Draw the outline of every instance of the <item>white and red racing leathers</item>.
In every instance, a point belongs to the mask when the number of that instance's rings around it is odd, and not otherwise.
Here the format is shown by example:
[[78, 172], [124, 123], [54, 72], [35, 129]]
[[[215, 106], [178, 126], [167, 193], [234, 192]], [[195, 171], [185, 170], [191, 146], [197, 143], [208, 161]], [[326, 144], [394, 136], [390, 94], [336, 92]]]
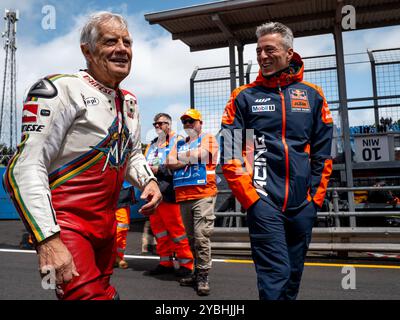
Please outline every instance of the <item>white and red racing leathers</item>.
[[[139, 115], [136, 97], [127, 91], [110, 89], [101, 84], [84, 71], [71, 75], [53, 75], [40, 80], [31, 87], [24, 101], [22, 124], [22, 140], [4, 175], [4, 182], [23, 221], [38, 243], [61, 231], [62, 240], [64, 230], [87, 240], [94, 249], [94, 258], [97, 262], [96, 250], [105, 248], [115, 238], [115, 210], [120, 190], [124, 179], [136, 187], [142, 190], [150, 180], [155, 179], [141, 151]], [[109, 269], [109, 251], [101, 253], [107, 266], [98, 267], [101, 275], [106, 268], [108, 273], [113, 273]], [[65, 233], [64, 242], [70, 250], [75, 251], [68, 243], [70, 237]], [[87, 281], [94, 281], [91, 275]], [[79, 259], [73, 252], [74, 260]], [[90, 294], [83, 297], [91, 298]], [[74, 298], [83, 298], [78, 295]]]

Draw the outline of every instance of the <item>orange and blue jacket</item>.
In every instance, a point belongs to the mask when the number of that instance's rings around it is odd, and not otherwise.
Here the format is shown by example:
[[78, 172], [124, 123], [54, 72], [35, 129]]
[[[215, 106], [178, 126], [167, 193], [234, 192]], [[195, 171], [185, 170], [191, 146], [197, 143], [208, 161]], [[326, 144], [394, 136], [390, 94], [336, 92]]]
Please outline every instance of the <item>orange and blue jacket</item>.
[[288, 68], [269, 77], [264, 77], [260, 71], [256, 81], [233, 90], [222, 117], [221, 144], [221, 162], [224, 175], [235, 196], [246, 210], [261, 197], [273, 206], [283, 212], [299, 209], [313, 200], [320, 208], [323, 202], [332, 169], [331, 150], [333, 127], [333, 120], [321, 88], [303, 80], [304, 65], [299, 55], [295, 53]]

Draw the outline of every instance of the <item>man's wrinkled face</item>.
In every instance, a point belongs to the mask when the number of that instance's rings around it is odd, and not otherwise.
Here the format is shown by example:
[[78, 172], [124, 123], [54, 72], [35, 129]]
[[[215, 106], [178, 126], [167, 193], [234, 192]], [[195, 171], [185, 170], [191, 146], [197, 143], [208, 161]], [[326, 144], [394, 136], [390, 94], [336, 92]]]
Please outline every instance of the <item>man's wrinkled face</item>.
[[279, 71], [284, 69], [289, 66], [289, 64], [293, 56], [293, 48], [285, 48], [282, 36], [278, 32], [273, 34], [267, 34], [263, 36], [258, 39], [256, 53], [257, 51], [257, 60], [261, 70], [263, 76], [270, 76]]
[[121, 25], [114, 21], [108, 21], [98, 26], [98, 37], [94, 51], [89, 51], [89, 65], [92, 72], [97, 75], [100, 81], [102, 80], [107, 83], [119, 82], [128, 76], [131, 67], [132, 53], [132, 43], [131, 38], [127, 29], [123, 29]]

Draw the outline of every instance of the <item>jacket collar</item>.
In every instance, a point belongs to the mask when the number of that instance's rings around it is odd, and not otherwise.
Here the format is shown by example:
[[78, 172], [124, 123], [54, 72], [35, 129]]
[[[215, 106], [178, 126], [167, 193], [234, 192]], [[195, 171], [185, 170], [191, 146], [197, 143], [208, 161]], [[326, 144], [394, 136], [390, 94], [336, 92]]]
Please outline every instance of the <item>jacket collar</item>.
[[299, 54], [298, 55], [295, 51], [294, 54], [289, 66], [289, 67], [274, 74], [268, 77], [263, 76], [260, 69], [257, 77], [255, 81], [257, 85], [266, 86], [264, 87], [273, 88], [283, 87], [295, 82], [299, 82], [303, 80], [304, 64]]
[[[117, 91], [113, 89], [107, 87], [96, 80], [85, 70], [80, 70], [79, 73], [80, 77], [90, 86], [100, 92], [114, 98], [117, 96]], [[118, 89], [119, 92], [118, 92], [121, 97], [125, 96], [124, 95], [121, 91], [122, 90]]]

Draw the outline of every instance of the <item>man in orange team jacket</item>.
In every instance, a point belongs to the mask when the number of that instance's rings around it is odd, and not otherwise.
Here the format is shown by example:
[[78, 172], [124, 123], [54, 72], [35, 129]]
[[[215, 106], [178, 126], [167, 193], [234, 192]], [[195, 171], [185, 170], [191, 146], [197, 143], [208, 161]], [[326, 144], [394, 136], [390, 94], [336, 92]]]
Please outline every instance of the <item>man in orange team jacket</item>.
[[[153, 125], [157, 134], [157, 136], [148, 147], [145, 152], [146, 159], [152, 171], [159, 181], [159, 186], [163, 196], [163, 200], [157, 208], [154, 214], [149, 218], [152, 231], [157, 240], [157, 244], [156, 249], [160, 259], [158, 266], [149, 272], [150, 275], [156, 275], [168, 273], [175, 273], [175, 275], [182, 278], [191, 274], [193, 270], [193, 257], [182, 219], [179, 204], [176, 203], [172, 172], [165, 166], [166, 158], [170, 151], [179, 140], [184, 138], [172, 131], [171, 127], [172, 119], [167, 113], [160, 113], [155, 115]], [[176, 271], [174, 268], [173, 262], [174, 255], [178, 262], [179, 267]]]
[[[281, 23], [270, 22], [258, 27], [256, 33], [258, 39], [256, 52], [260, 70], [257, 78], [253, 83], [237, 88], [233, 92], [223, 115], [221, 136], [226, 146], [233, 142], [236, 147], [231, 155], [228, 148], [222, 148], [221, 160], [223, 172], [235, 196], [246, 210], [253, 257], [257, 271], [259, 295], [260, 299], [276, 300], [296, 298], [299, 289], [306, 253], [311, 240], [312, 228], [316, 218], [317, 208], [322, 206], [332, 168], [332, 161], [330, 157], [333, 127], [331, 114], [321, 89], [313, 84], [303, 81], [304, 65], [299, 55], [293, 51], [293, 32]], [[253, 139], [251, 148], [243, 148], [242, 139], [235, 139], [238, 131]], [[243, 149], [243, 159], [239, 158]]]

